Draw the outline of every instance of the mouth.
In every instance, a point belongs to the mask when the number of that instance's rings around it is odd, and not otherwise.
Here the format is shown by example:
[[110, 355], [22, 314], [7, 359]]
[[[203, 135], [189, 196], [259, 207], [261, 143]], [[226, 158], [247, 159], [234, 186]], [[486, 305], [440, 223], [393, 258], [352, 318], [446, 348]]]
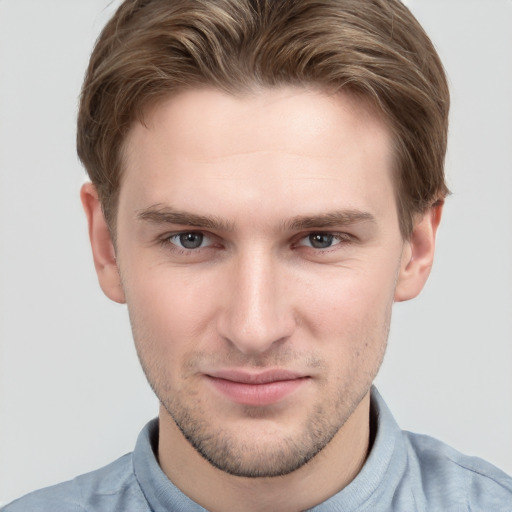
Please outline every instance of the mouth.
[[296, 391], [309, 381], [311, 377], [286, 370], [275, 369], [256, 373], [239, 370], [226, 370], [210, 373], [205, 375], [212, 386], [222, 395], [231, 401], [241, 405], [256, 406], [262, 406], [274, 404], [283, 400]]

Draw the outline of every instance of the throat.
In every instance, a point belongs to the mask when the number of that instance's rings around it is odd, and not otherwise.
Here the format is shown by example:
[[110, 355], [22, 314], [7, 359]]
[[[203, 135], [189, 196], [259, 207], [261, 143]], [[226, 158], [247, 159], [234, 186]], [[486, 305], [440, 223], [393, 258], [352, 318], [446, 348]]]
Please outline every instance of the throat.
[[164, 408], [160, 411], [160, 428], [157, 453], [161, 468], [174, 485], [191, 499], [212, 512], [237, 512], [242, 509], [248, 512], [260, 512], [272, 510], [283, 512], [296, 512], [314, 507], [338, 493], [356, 477], [366, 460], [370, 445], [370, 400], [369, 393], [359, 404], [345, 423], [326, 446], [310, 460], [298, 469], [282, 476], [247, 478], [233, 475], [219, 469], [206, 460], [190, 443]]

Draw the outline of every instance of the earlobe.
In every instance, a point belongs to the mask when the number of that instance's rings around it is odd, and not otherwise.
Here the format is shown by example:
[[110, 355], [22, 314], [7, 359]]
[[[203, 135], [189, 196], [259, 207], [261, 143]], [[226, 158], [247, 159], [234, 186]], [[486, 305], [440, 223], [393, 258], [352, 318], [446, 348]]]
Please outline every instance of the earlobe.
[[83, 207], [87, 218], [89, 235], [93, 255], [94, 263], [100, 286], [107, 297], [116, 302], [121, 303], [125, 302], [124, 292], [122, 286], [114, 246], [109, 228], [105, 220], [96, 189], [92, 183], [86, 183], [82, 186], [80, 195]]
[[417, 296], [423, 288], [429, 276], [434, 257], [436, 234], [441, 218], [443, 205], [443, 201], [438, 201], [416, 220], [413, 231], [409, 240], [405, 242], [402, 257], [401, 265], [394, 297], [396, 302], [409, 300]]

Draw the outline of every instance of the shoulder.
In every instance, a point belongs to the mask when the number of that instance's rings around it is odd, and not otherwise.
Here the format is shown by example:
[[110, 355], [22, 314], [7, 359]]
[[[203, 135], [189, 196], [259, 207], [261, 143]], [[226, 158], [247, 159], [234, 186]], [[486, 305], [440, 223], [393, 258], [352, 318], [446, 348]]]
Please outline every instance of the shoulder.
[[33, 492], [11, 503], [2, 509], [1, 512], [97, 512], [122, 510], [126, 512], [134, 511], [141, 512], [147, 510], [146, 501], [136, 480], [133, 470], [132, 455], [128, 454], [108, 465], [92, 472], [79, 476], [72, 480]]
[[461, 510], [491, 510], [496, 512], [512, 510], [512, 478], [496, 467], [480, 458], [464, 455], [453, 448], [431, 437], [408, 432], [404, 432], [411, 472], [418, 471], [418, 479], [421, 483], [421, 491], [429, 504], [464, 506]]

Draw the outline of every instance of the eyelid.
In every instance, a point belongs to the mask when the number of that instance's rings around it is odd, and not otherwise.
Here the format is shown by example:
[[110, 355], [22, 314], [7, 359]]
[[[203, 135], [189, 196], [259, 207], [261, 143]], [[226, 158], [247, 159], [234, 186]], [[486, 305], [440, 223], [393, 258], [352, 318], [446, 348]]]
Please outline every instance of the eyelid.
[[[297, 243], [293, 244], [296, 246], [310, 247], [314, 250], [322, 251], [326, 251], [339, 245], [345, 243], [349, 243], [354, 241], [354, 237], [348, 233], [344, 232], [330, 231], [322, 230], [318, 230], [308, 231], [307, 233], [299, 235], [297, 238]], [[311, 245], [299, 243], [307, 239], [313, 235], [329, 235], [336, 239], [336, 243], [324, 249], [316, 248], [312, 247]]]
[[[182, 230], [167, 233], [160, 237], [159, 238], [159, 243], [164, 246], [174, 246], [177, 250], [185, 252], [196, 252], [202, 249], [205, 249], [213, 244], [214, 236], [204, 231], [197, 229], [184, 229]], [[194, 248], [189, 248], [183, 247], [178, 244], [173, 242], [172, 239], [186, 234], [198, 234], [203, 236], [203, 242], [200, 247]], [[204, 244], [205, 241], [210, 243]]]
[[[206, 231], [199, 229], [183, 229], [176, 231], [168, 232], [163, 235], [158, 237], [159, 244], [163, 246], [173, 246], [177, 250], [185, 252], [198, 252], [199, 250], [208, 248], [215, 244], [216, 236]], [[296, 241], [291, 244], [295, 247], [308, 247], [316, 251], [325, 252], [336, 247], [341, 244], [350, 243], [356, 240], [354, 236], [346, 232], [332, 231], [319, 229], [306, 232], [294, 237]], [[203, 243], [200, 247], [193, 249], [182, 247], [178, 244], [171, 241], [172, 238], [177, 237], [184, 234], [201, 234], [204, 238]], [[302, 242], [308, 239], [312, 235], [331, 235], [335, 240], [335, 244], [323, 249], [319, 248], [315, 248], [308, 244]], [[204, 245], [205, 240], [208, 244]]]

